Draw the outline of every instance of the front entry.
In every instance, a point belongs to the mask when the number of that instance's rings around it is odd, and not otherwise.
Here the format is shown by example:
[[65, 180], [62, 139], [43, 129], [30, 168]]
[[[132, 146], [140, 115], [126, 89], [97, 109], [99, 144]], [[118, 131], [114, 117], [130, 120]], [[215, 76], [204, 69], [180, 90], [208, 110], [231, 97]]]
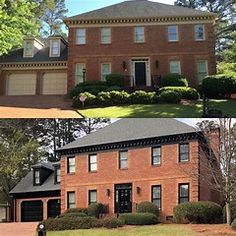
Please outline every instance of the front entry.
[[135, 62], [135, 80], [136, 86], [146, 86], [146, 62]]
[[115, 213], [128, 213], [132, 212], [132, 184], [118, 184], [120, 185], [115, 185]]

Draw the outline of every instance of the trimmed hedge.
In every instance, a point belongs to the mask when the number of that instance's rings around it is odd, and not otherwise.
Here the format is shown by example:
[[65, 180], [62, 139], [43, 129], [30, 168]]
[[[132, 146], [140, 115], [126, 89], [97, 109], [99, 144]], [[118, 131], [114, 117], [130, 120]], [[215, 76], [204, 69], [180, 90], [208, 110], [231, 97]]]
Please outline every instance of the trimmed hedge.
[[88, 214], [88, 216], [93, 216], [97, 218], [99, 218], [100, 214], [102, 214], [106, 213], [107, 209], [107, 208], [104, 204], [100, 203], [92, 203], [94, 204], [90, 204], [87, 210]]
[[159, 216], [159, 209], [154, 203], [150, 202], [149, 202], [145, 201], [147, 202], [142, 202], [138, 204], [137, 208], [137, 212], [140, 213], [151, 213], [157, 216], [158, 218]]
[[120, 74], [111, 74], [106, 76], [106, 81], [108, 86], [113, 86], [124, 87], [124, 76]]
[[120, 220], [122, 219], [112, 218], [106, 218], [102, 220], [103, 226], [104, 227], [110, 229], [114, 228], [118, 228], [124, 226], [124, 221]]
[[232, 229], [236, 230], [236, 217], [231, 224]]
[[173, 86], [177, 86], [188, 87], [188, 82], [186, 78], [182, 75], [177, 74], [173, 73], [169, 73], [171, 74], [168, 74], [162, 77], [161, 82], [162, 87]]
[[130, 95], [130, 99], [132, 104], [148, 104], [155, 103], [157, 97], [155, 92], [149, 92], [141, 91], [142, 90], [134, 92]]
[[177, 224], [178, 223], [194, 223], [211, 224], [222, 223], [222, 208], [220, 205], [213, 202], [207, 202], [201, 201], [199, 202], [188, 202], [179, 204], [179, 205], [174, 208], [174, 218]]
[[159, 221], [157, 216], [151, 213], [125, 213], [120, 215], [119, 218], [120, 219], [127, 225], [150, 225], [157, 224]]
[[181, 101], [181, 97], [180, 93], [179, 93], [175, 91], [168, 90], [166, 91], [161, 92], [160, 97], [159, 95], [160, 102], [164, 103], [179, 104]]
[[71, 209], [67, 209], [64, 213], [64, 214], [73, 213], [83, 213], [87, 214], [87, 208], [69, 208]]
[[161, 93], [164, 91], [173, 91], [177, 92], [181, 95], [182, 99], [193, 100], [198, 100], [200, 97], [200, 95], [196, 89], [189, 87], [164, 87], [159, 90], [160, 94]]
[[209, 98], [225, 98], [228, 94], [228, 96], [232, 94], [236, 93], [236, 78], [234, 77], [235, 76], [222, 74], [220, 75], [207, 76], [203, 81], [202, 86], [202, 90], [205, 95]]
[[59, 218], [64, 217], [68, 218], [75, 217], [85, 217], [89, 216], [85, 213], [79, 212], [73, 212], [72, 213], [68, 213], [60, 214], [62, 215], [58, 216]]

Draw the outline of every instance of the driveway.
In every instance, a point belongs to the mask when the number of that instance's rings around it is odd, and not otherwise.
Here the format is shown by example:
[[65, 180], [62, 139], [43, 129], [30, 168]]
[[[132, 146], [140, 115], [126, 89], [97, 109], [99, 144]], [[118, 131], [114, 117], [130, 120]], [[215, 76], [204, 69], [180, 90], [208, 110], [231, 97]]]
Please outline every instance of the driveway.
[[71, 101], [63, 96], [0, 96], [0, 118], [82, 118], [71, 106]]
[[0, 223], [0, 235], [3, 236], [35, 236], [36, 234], [36, 228], [38, 223]]

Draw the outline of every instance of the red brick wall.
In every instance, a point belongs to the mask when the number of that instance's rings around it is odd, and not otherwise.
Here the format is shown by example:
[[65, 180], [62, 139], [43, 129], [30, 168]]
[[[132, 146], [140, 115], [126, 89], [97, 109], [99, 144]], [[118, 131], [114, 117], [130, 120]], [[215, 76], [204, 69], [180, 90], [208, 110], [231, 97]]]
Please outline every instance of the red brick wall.
[[[72, 191], [76, 191], [76, 207], [88, 207], [88, 191], [96, 189], [98, 198], [97, 201], [109, 205], [110, 214], [114, 213], [114, 184], [133, 183], [133, 200], [134, 205], [143, 201], [151, 201], [151, 185], [162, 185], [162, 216], [163, 218], [168, 215], [173, 215], [173, 207], [178, 204], [178, 183], [190, 183], [190, 201], [199, 201], [199, 185], [198, 178], [196, 178], [198, 171], [198, 142], [193, 140], [190, 144], [191, 155], [190, 153], [190, 162], [183, 164], [178, 162], [178, 144], [162, 145], [162, 162], [160, 166], [154, 168], [151, 164], [151, 147], [144, 148], [130, 149], [128, 153], [128, 158], [129, 168], [126, 170], [119, 170], [118, 163], [119, 154], [118, 150], [97, 153], [98, 169], [96, 173], [88, 173], [88, 155], [84, 154], [77, 156], [76, 161], [76, 174], [66, 174], [67, 159], [64, 155], [61, 160], [61, 173], [62, 177], [61, 186], [61, 209], [63, 213], [67, 208], [66, 204], [67, 200], [67, 192]], [[109, 198], [106, 194], [106, 189], [111, 189], [111, 194]], [[137, 195], [136, 187], [141, 187], [141, 193]]]
[[[136, 57], [149, 57], [151, 61], [151, 75], [163, 75], [169, 73], [169, 61], [175, 59], [180, 60], [182, 65], [182, 74], [186, 75], [191, 85], [196, 86], [198, 85], [197, 78], [197, 71], [196, 60], [208, 60], [210, 74], [215, 74], [216, 70], [214, 30], [212, 24], [205, 24], [206, 41], [196, 42], [194, 36], [194, 24], [186, 24], [182, 25], [179, 25], [179, 42], [168, 42], [167, 25], [145, 26], [145, 38], [146, 42], [140, 44], [134, 43], [134, 27], [129, 26], [117, 27], [112, 27], [112, 43], [109, 45], [102, 45], [100, 42], [100, 27], [95, 27], [87, 28], [86, 45], [75, 45], [76, 29], [71, 27], [69, 30], [69, 47], [68, 68], [69, 88], [73, 88], [75, 83], [75, 63], [86, 63], [87, 71], [87, 80], [100, 80], [100, 63], [105, 62], [112, 62], [112, 72], [119, 73], [124, 73], [122, 66], [122, 62], [125, 61], [128, 63], [128, 70], [126, 74], [130, 75], [130, 67], [129, 63], [131, 58]], [[160, 63], [158, 70], [155, 65], [157, 59]]]

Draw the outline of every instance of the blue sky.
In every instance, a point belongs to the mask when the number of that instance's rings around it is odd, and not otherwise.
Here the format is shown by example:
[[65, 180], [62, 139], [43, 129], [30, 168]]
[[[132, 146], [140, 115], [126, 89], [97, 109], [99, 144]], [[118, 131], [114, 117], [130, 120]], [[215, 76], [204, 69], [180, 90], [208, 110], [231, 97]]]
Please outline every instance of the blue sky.
[[[67, 16], [71, 16], [75, 15], [89, 11], [104, 7], [118, 3], [125, 1], [123, 0], [66, 0], [66, 7], [67, 7], [69, 11], [67, 15]], [[173, 5], [175, 0], [161, 0], [155, 1], [157, 0], [151, 0], [154, 1], [169, 4]]]

